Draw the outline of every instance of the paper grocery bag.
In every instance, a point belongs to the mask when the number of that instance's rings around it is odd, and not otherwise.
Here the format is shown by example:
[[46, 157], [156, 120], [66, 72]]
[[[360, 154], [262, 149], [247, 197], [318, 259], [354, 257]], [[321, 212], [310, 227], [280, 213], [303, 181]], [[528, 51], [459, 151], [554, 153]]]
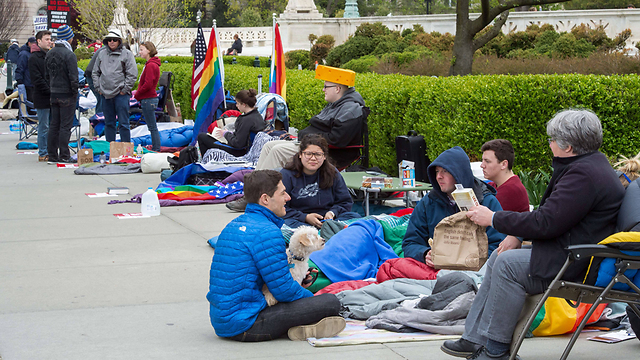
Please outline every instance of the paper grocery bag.
[[466, 212], [460, 212], [443, 219], [435, 228], [431, 253], [432, 260], [436, 269], [465, 270], [477, 271], [483, 266], [487, 259], [488, 253], [488, 240], [485, 228], [474, 223], [466, 217]]
[[133, 142], [110, 142], [110, 160], [114, 160], [122, 156], [133, 156]]
[[92, 163], [94, 159], [93, 158], [93, 149], [79, 149], [81, 150], [77, 153], [78, 157], [77, 161], [78, 165], [82, 165], [88, 163]]

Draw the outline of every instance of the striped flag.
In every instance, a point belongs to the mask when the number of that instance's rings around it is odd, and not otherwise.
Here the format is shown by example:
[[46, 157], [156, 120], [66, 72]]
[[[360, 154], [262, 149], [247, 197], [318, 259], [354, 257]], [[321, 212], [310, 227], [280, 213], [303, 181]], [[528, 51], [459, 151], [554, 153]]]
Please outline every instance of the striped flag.
[[269, 92], [280, 95], [286, 102], [286, 84], [285, 61], [281, 38], [279, 30], [279, 25], [275, 22], [274, 29], [274, 39], [269, 85]]
[[207, 48], [202, 28], [199, 22], [195, 46], [195, 52], [192, 76], [192, 89], [191, 91], [192, 109], [196, 111], [200, 91], [200, 87], [202, 72], [204, 68], [204, 64]]
[[202, 132], [206, 132], [208, 127], [214, 119], [216, 110], [224, 100], [224, 90], [222, 85], [221, 70], [223, 66], [223, 61], [218, 50], [216, 30], [213, 26], [211, 33], [209, 43], [204, 62], [202, 73], [200, 80], [199, 95], [196, 110], [196, 118], [193, 131], [193, 138], [190, 145], [196, 144], [198, 134]]

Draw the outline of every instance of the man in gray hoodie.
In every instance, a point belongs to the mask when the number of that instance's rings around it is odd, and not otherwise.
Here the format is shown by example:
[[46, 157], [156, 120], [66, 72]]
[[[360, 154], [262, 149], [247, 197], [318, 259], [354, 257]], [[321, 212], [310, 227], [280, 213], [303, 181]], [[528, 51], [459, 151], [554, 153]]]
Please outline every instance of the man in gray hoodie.
[[105, 139], [110, 142], [115, 141], [116, 135], [116, 114], [119, 124], [119, 130], [122, 142], [130, 142], [129, 109], [129, 100], [131, 96], [131, 91], [137, 79], [138, 73], [133, 53], [124, 47], [121, 32], [117, 29], [111, 29], [104, 39], [105, 50], [96, 55], [96, 60], [91, 74], [95, 89], [104, 97], [103, 112], [105, 119]]

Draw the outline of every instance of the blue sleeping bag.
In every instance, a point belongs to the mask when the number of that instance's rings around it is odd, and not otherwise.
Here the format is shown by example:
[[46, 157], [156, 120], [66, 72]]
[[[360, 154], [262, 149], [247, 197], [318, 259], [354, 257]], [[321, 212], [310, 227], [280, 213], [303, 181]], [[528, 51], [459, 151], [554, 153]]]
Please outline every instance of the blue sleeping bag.
[[[180, 147], [187, 146], [192, 139], [193, 135], [193, 125], [186, 125], [181, 127], [167, 130], [160, 131], [161, 145], [168, 147]], [[139, 143], [143, 146], [152, 145], [151, 135], [149, 134], [144, 136], [133, 138], [131, 140], [134, 144], [136, 148]]]

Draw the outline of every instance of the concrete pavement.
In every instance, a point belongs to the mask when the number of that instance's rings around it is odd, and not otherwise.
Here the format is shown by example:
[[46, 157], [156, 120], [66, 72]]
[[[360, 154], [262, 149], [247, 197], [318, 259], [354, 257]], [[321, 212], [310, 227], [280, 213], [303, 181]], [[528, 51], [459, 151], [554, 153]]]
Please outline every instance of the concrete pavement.
[[[163, 208], [161, 217], [119, 221], [113, 213], [140, 212], [139, 204], [107, 205], [109, 198], [88, 198], [85, 193], [104, 192], [108, 186], [128, 186], [133, 195], [159, 183], [159, 174], [92, 176], [75, 176], [72, 169], [61, 169], [37, 161], [37, 155], [16, 155], [17, 134], [0, 135], [0, 301], [0, 357], [4, 360], [56, 359], [312, 359], [454, 359], [439, 351], [441, 341], [318, 348], [313, 348], [305, 342], [294, 342], [284, 339], [259, 344], [242, 344], [217, 338], [209, 322], [207, 301], [208, 273], [213, 252], [205, 241], [220, 232], [228, 221], [236, 217], [222, 205], [211, 205]], [[586, 341], [584, 333], [570, 357], [576, 359], [637, 359], [640, 342], [635, 340], [613, 345]], [[525, 360], [558, 358], [569, 338], [561, 336], [526, 340], [520, 353]], [[9, 121], [0, 121], [0, 133], [9, 132]]]

